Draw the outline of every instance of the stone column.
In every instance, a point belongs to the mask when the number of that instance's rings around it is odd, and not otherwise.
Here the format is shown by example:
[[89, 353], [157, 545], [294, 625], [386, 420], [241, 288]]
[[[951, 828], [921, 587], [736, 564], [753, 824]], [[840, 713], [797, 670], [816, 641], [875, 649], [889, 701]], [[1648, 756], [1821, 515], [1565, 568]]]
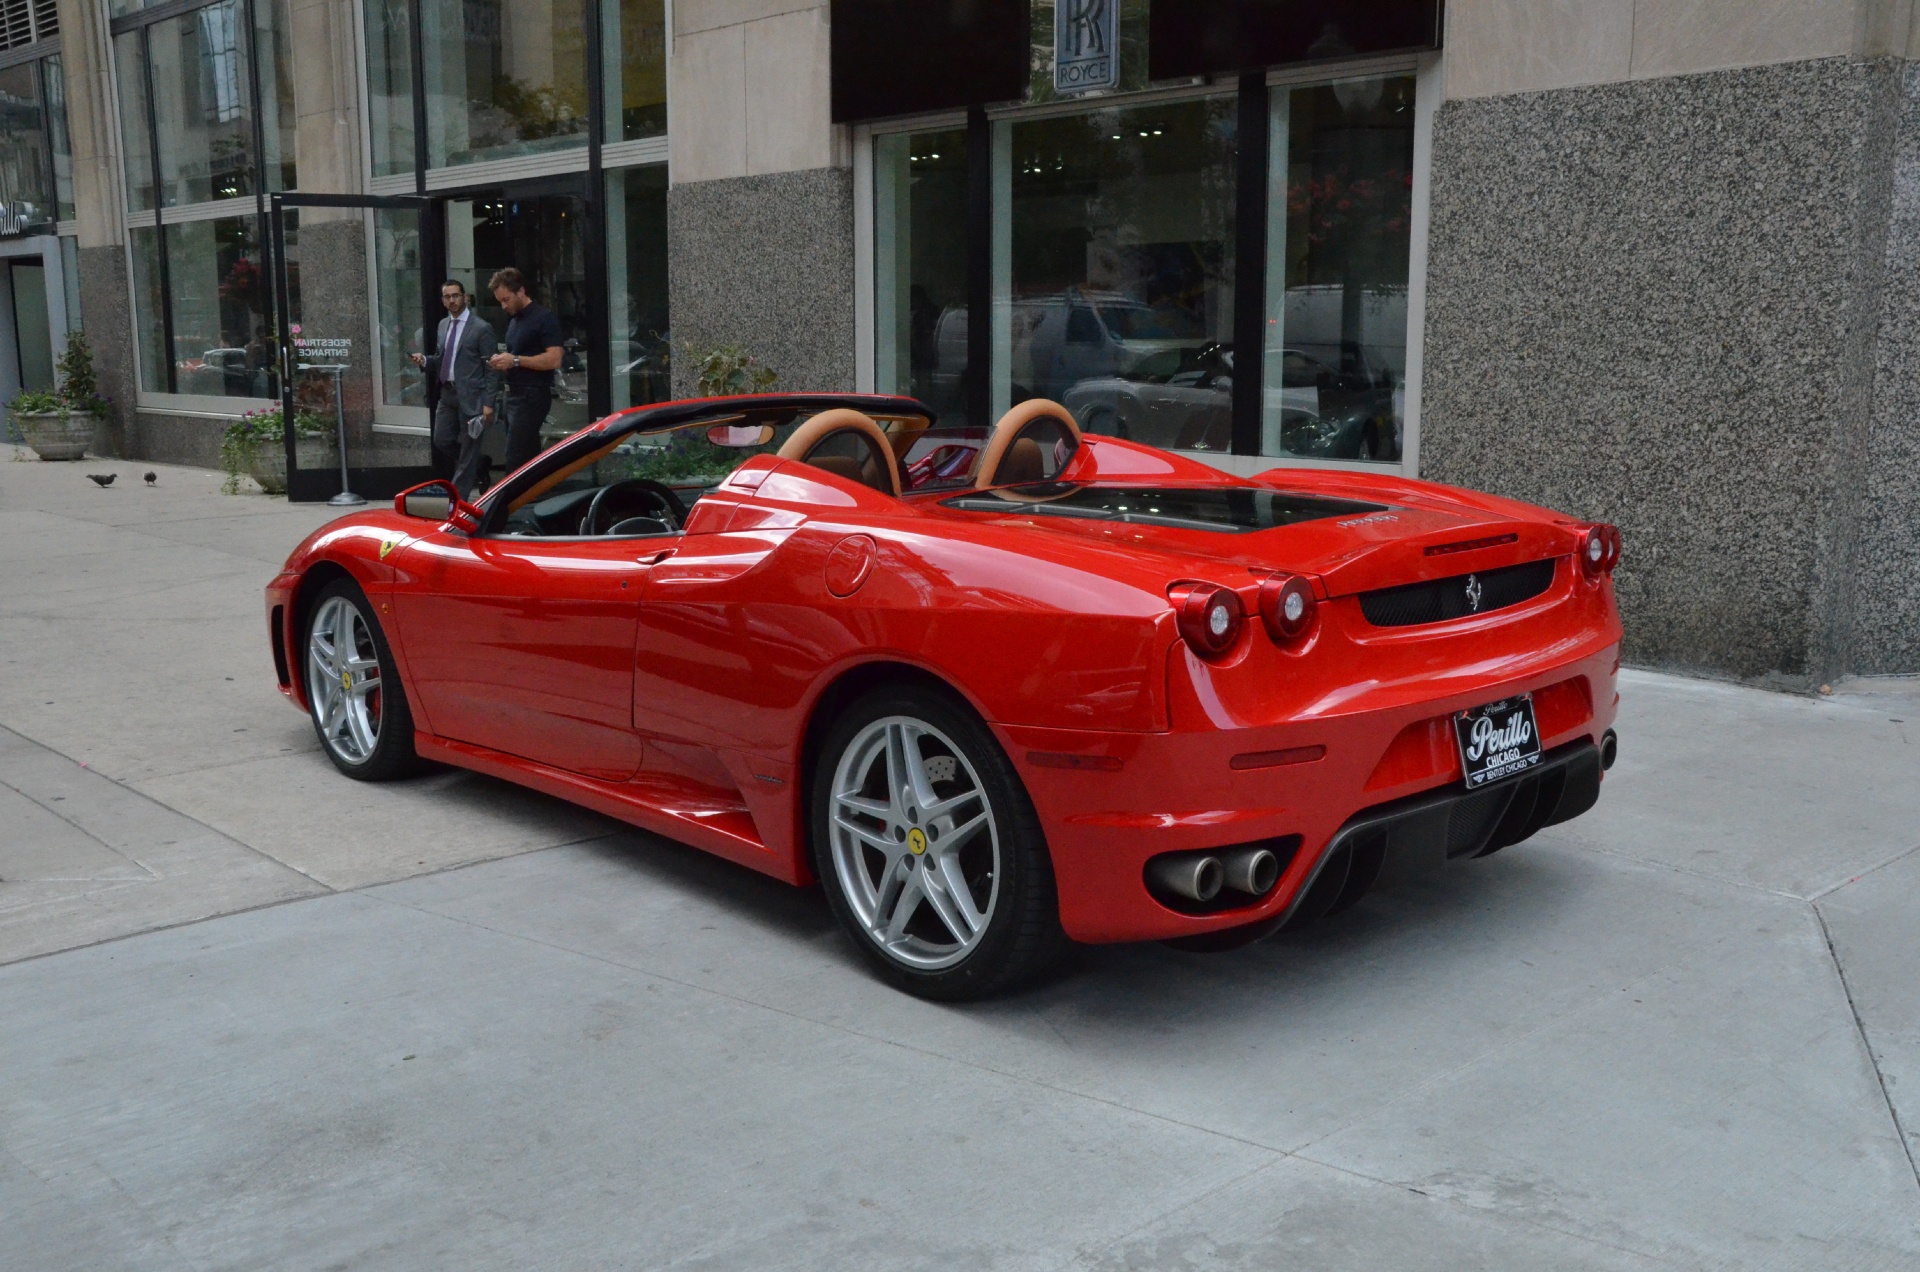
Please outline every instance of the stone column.
[[676, 395], [692, 394], [692, 352], [723, 344], [740, 344], [779, 373], [782, 389], [845, 391], [855, 388], [853, 190], [844, 137], [830, 119], [828, 6], [823, 0], [676, 0], [670, 84], [671, 187], [668, 197], [669, 281]]
[[1557, 8], [1545, 24], [1528, 0], [1459, 0], [1448, 7], [1447, 97], [1435, 123], [1421, 475], [1507, 494], [1624, 527], [1626, 550], [1618, 581], [1629, 661], [1808, 688], [1852, 670], [1920, 671], [1920, 582], [1909, 563], [1920, 550], [1920, 471], [1912, 271], [1920, 253], [1920, 110], [1909, 52], [1910, 0], [1777, 0], [1761, 22], [1738, 0], [1605, 0]]
[[81, 326], [93, 348], [102, 392], [113, 399], [113, 412], [95, 446], [114, 455], [131, 455], [137, 446], [137, 369], [126, 250], [124, 184], [111, 81], [111, 50], [105, 5], [84, 0], [57, 0], [76, 205]]

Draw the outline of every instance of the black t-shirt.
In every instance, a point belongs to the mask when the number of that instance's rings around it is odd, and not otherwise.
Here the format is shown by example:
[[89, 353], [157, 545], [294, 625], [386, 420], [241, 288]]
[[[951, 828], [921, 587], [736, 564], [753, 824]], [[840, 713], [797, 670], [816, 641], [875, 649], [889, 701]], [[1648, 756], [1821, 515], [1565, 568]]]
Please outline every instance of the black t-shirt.
[[[509, 321], [505, 340], [507, 351], [524, 359], [545, 353], [548, 348], [563, 346], [564, 340], [560, 324], [552, 311], [536, 302], [531, 302]], [[552, 385], [553, 371], [541, 371], [521, 367], [507, 371], [504, 377], [512, 385]]]

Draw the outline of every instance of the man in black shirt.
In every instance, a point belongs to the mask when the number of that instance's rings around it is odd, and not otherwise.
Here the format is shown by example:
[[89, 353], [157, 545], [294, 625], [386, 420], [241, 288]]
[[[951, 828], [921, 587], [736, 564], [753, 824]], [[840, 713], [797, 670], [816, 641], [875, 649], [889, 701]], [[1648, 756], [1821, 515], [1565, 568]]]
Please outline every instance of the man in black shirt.
[[507, 450], [505, 468], [510, 473], [541, 451], [540, 431], [551, 409], [553, 373], [560, 367], [563, 355], [563, 337], [559, 323], [552, 311], [530, 299], [522, 272], [509, 266], [493, 273], [488, 286], [509, 317], [505, 352], [494, 354], [488, 365], [505, 376], [506, 394]]

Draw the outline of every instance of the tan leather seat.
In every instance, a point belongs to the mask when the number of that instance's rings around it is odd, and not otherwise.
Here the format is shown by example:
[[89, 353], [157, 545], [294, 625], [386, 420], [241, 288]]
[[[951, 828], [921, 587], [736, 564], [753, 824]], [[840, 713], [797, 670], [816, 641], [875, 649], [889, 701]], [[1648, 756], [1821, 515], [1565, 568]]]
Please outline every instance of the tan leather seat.
[[[847, 408], [838, 408], [815, 415], [796, 430], [777, 452], [780, 459], [794, 460], [898, 498], [901, 488], [898, 465], [885, 433], [874, 420], [863, 413]], [[838, 447], [864, 452], [860, 455], [831, 453]]]
[[978, 488], [1036, 483], [1050, 478], [1048, 470], [1046, 447], [1067, 441], [1067, 454], [1060, 459], [1062, 469], [1080, 445], [1081, 431], [1069, 410], [1054, 401], [1036, 398], [1020, 403], [1008, 411], [994, 427], [977, 468], [974, 485]]

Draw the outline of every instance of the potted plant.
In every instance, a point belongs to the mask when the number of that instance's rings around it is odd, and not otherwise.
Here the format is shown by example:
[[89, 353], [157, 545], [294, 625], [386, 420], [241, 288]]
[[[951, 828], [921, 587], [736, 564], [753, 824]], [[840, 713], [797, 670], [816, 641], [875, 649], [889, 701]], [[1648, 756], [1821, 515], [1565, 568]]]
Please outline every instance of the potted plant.
[[[225, 493], [238, 494], [241, 475], [250, 476], [267, 494], [284, 494], [287, 488], [287, 469], [284, 442], [284, 418], [281, 406], [248, 413], [227, 426], [222, 439], [221, 460], [228, 477], [222, 488]], [[330, 466], [334, 461], [332, 431], [325, 420], [313, 412], [296, 409], [294, 420], [296, 452], [301, 468]]]
[[80, 460], [94, 441], [96, 430], [111, 406], [99, 393], [89, 345], [81, 332], [75, 330], [68, 335], [66, 349], [56, 366], [60, 386], [54, 391], [28, 391], [18, 394], [9, 405], [11, 417], [28, 446], [44, 461]]

